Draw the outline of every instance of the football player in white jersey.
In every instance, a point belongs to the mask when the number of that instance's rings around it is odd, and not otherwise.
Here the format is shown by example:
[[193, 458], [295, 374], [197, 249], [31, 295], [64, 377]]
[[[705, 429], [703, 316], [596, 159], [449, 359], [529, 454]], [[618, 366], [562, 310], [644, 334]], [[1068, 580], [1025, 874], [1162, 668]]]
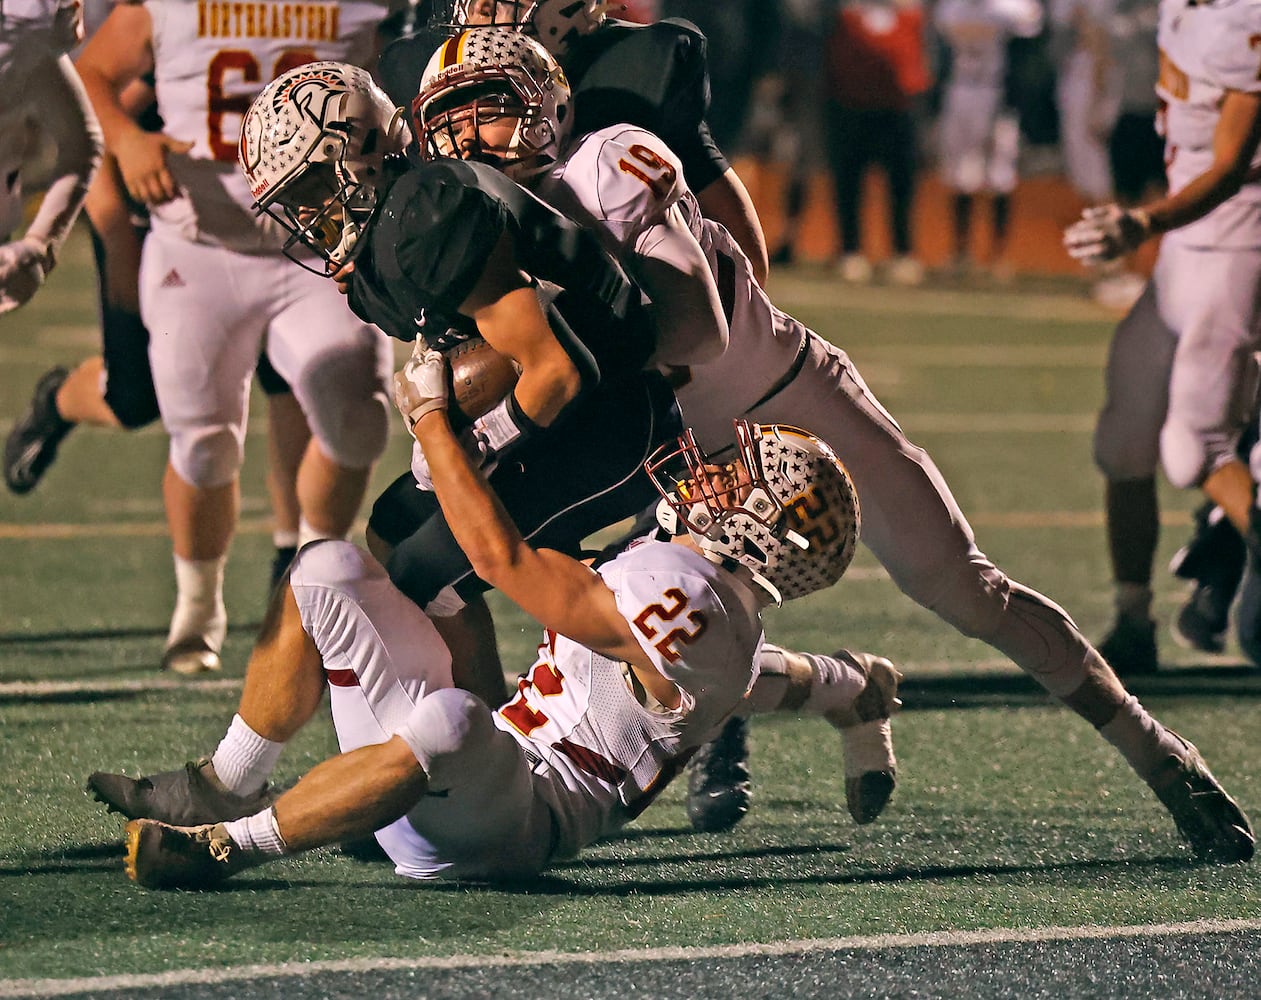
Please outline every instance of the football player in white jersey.
[[[234, 164], [242, 116], [264, 83], [296, 65], [329, 57], [362, 63], [372, 59], [385, 4], [366, 0], [282, 4], [152, 0], [117, 6], [83, 51], [78, 65], [130, 195], [150, 206], [152, 227], [141, 262], [141, 315], [150, 333], [149, 352], [162, 418], [172, 440], [163, 490], [174, 549], [177, 597], [162, 666], [183, 674], [217, 668], [226, 623], [221, 584], [238, 508], [238, 488], [250, 375], [263, 348], [309, 418], [313, 437], [303, 456], [298, 479], [302, 513], [300, 543], [318, 537], [345, 537], [359, 509], [372, 465], [385, 446], [388, 423], [386, 382], [392, 361], [384, 334], [354, 317], [331, 284], [283, 259], [283, 234], [250, 212], [252, 197]], [[144, 133], [119, 103], [122, 89], [146, 72], [153, 72], [165, 133]]]
[[[1106, 478], [1107, 516], [1117, 602], [1117, 621], [1101, 648], [1118, 669], [1149, 673], [1157, 668], [1155, 624], [1151, 616], [1151, 573], [1158, 532], [1155, 472], [1159, 464], [1173, 486], [1201, 489], [1218, 504], [1255, 551], [1261, 543], [1253, 473], [1235, 452], [1241, 433], [1253, 417], [1256, 380], [1254, 354], [1261, 345], [1261, 55], [1253, 39], [1261, 36], [1261, 4], [1255, 0], [1162, 0], [1158, 35], [1162, 65], [1156, 91], [1161, 99], [1169, 194], [1128, 210], [1112, 204], [1090, 208], [1064, 235], [1068, 252], [1086, 264], [1101, 264], [1121, 257], [1153, 235], [1164, 234], [1152, 278], [1113, 336], [1106, 375], [1107, 397], [1095, 433], [1095, 459]], [[1245, 634], [1257, 634], [1261, 621], [1240, 619]], [[1214, 630], [1225, 632], [1227, 609], [1222, 609]]]
[[971, 214], [977, 194], [990, 194], [994, 243], [992, 258], [995, 274], [1001, 277], [1009, 266], [1004, 257], [1009, 227], [1011, 194], [1017, 183], [1020, 128], [1016, 113], [1004, 104], [1007, 46], [1012, 37], [1036, 37], [1042, 26], [1042, 10], [1036, 0], [942, 0], [933, 11], [934, 25], [950, 53], [950, 70], [938, 123], [939, 159], [943, 180], [952, 193], [956, 271], [966, 273], [970, 259]]
[[[82, 39], [82, 12], [79, 0], [5, 0], [0, 5], [0, 92], [5, 95], [0, 111], [0, 314], [19, 307], [33, 296], [56, 263], [57, 254], [81, 208], [90, 182], [100, 164], [102, 141], [96, 118], [67, 53]], [[24, 203], [22, 173], [26, 158], [33, 154], [36, 130], [44, 134], [57, 149], [51, 179], [35, 217], [20, 238], [13, 238], [22, 218]]]
[[[345, 542], [323, 542], [300, 553], [251, 664], [250, 676], [266, 685], [287, 678], [278, 710], [317, 705], [327, 684], [342, 754], [319, 765], [272, 804], [227, 822], [190, 826], [137, 818], [126, 826], [126, 870], [130, 878], [151, 889], [206, 887], [259, 862], [373, 833], [400, 875], [417, 879], [513, 880], [531, 876], [632, 820], [655, 799], [687, 758], [759, 684], [760, 608], [829, 586], [843, 573], [853, 554], [859, 517], [852, 484], [828, 447], [797, 427], [740, 425], [738, 451], [717, 461], [702, 454], [688, 434], [657, 452], [647, 466], [662, 493], [661, 520], [675, 542], [644, 539], [594, 569], [559, 552], [527, 545], [450, 426], [446, 396], [449, 377], [442, 354], [426, 350], [408, 373], [406, 400], [414, 434], [427, 453], [437, 495], [478, 572], [546, 626], [536, 662], [511, 700], [494, 712], [474, 696], [451, 686], [451, 659], [424, 613], [390, 585], [384, 570], [365, 552]], [[806, 679], [807, 712], [824, 713], [855, 696], [852, 680], [831, 682], [843, 664], [831, 660]], [[173, 771], [172, 798], [207, 799]], [[241, 769], [257, 768], [275, 747], [246, 752]]]
[[[774, 306], [754, 279], [746, 259], [723, 229], [702, 219], [681, 177], [677, 158], [660, 140], [639, 128], [614, 126], [579, 139], [533, 189], [576, 221], [592, 227], [650, 294], [670, 295], [671, 284], [648, 277], [658, 270], [673, 270], [672, 281], [684, 280], [694, 264], [663, 237], [663, 221], [673, 213], [688, 221], [722, 299], [730, 334], [728, 350], [717, 360], [690, 367], [677, 378], [679, 406], [704, 449], [729, 445], [732, 416], [768, 423], [809, 423], [846, 463], [866, 509], [864, 540], [904, 592], [969, 636], [985, 640], [1010, 657], [1054, 696], [1100, 730], [1158, 795], [1198, 854], [1227, 861], [1250, 858], [1255, 842], [1244, 815], [1210, 775], [1195, 747], [1150, 717], [1062, 609], [1036, 592], [1009, 579], [977, 548], [970, 527], [929, 455], [911, 443], [871, 394], [846, 354]], [[521, 123], [538, 128], [540, 108], [516, 68], [474, 58], [483, 52], [500, 55], [509, 49], [470, 43], [451, 45], [436, 53], [413, 108], [422, 156], [458, 155], [496, 163], [511, 175], [519, 161]], [[509, 87], [516, 101], [505, 105], [495, 87]], [[669, 311], [665, 297], [654, 308]]]

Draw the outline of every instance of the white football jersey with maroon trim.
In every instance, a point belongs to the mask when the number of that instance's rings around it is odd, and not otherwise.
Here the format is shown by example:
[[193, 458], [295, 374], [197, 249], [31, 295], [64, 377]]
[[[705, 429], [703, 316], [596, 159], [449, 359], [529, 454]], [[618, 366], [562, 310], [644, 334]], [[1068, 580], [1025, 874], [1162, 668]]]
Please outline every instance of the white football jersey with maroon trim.
[[657, 670], [680, 689], [682, 700], [676, 711], [654, 705], [632, 682], [627, 667], [551, 631], [546, 631], [535, 665], [519, 682], [516, 696], [495, 713], [496, 725], [516, 738], [535, 765], [536, 783], [557, 816], [560, 834], [557, 856], [568, 856], [637, 815], [734, 710], [757, 678], [757, 659], [763, 638], [756, 598], [737, 578], [695, 551], [676, 544], [644, 540], [597, 569], [614, 594], [619, 609]]
[[653, 256], [655, 248], [648, 229], [660, 223], [667, 211], [678, 211], [704, 251], [718, 291], [730, 332], [729, 349], [719, 358], [700, 367], [672, 372], [685, 424], [695, 431], [703, 449], [730, 443], [732, 416], [746, 411], [770, 392], [800, 357], [808, 332], [805, 326], [773, 305], [754, 277], [748, 259], [723, 226], [702, 216], [694, 196], [686, 186], [677, 159], [661, 138], [634, 126], [615, 125], [590, 134], [575, 143], [536, 188], [537, 195], [566, 215], [597, 233], [606, 249], [634, 276], [633, 255]]
[[151, 17], [157, 97], [166, 135], [194, 144], [187, 154], [170, 156], [171, 171], [186, 194], [153, 210], [153, 226], [190, 241], [223, 246], [242, 252], [268, 252], [280, 248], [285, 234], [266, 217], [254, 218], [252, 196], [236, 162], [243, 114], [265, 85], [278, 76], [309, 61], [333, 60], [365, 66], [374, 58], [377, 26], [388, 11], [384, 0], [150, 0], [145, 5]]
[[[1228, 90], [1252, 93], [1261, 91], [1261, 0], [1218, 0], [1208, 3], [1186, 0], [1162, 0], [1158, 33], [1161, 65], [1157, 93], [1163, 103], [1159, 121], [1166, 141], [1167, 173], [1170, 191], [1175, 192], [1211, 167], [1213, 139], [1219, 120], [1222, 100]], [[1261, 182], [1246, 183], [1239, 193], [1201, 219], [1183, 228], [1177, 237], [1190, 245], [1243, 248], [1261, 246]], [[1261, 151], [1254, 155], [1253, 168], [1261, 167]]]

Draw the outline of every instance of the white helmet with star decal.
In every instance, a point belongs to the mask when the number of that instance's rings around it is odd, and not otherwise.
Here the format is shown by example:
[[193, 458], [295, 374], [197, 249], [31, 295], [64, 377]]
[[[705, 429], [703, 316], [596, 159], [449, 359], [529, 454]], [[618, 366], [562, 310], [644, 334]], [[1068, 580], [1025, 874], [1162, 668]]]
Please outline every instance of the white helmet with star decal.
[[457, 32], [466, 28], [490, 26], [515, 28], [540, 41], [553, 56], [562, 57], [577, 37], [590, 33], [604, 23], [608, 10], [615, 5], [604, 0], [438, 0], [429, 24], [440, 31]]
[[662, 445], [644, 466], [663, 498], [658, 507], [658, 523], [673, 535], [685, 529], [704, 554], [716, 562], [733, 561], [751, 570], [755, 579], [777, 602], [804, 596], [832, 585], [843, 575], [854, 555], [860, 524], [859, 502], [850, 477], [829, 446], [808, 432], [786, 424], [761, 425], [736, 419], [737, 448], [710, 457], [703, 454], [689, 430], [673, 445]]
[[243, 121], [237, 158], [255, 199], [255, 211], [268, 213], [293, 235], [285, 251], [300, 241], [335, 268], [352, 260], [367, 224], [376, 207], [383, 180], [383, 162], [387, 156], [401, 153], [409, 139], [403, 112], [396, 108], [365, 70], [349, 64], [319, 60], [291, 69], [268, 84], [250, 106]]
[[[563, 70], [542, 45], [518, 31], [485, 27], [471, 29], [452, 37], [431, 56], [411, 111], [422, 158], [451, 157], [488, 162], [519, 182], [545, 171], [557, 160], [571, 125], [571, 92]], [[484, 131], [497, 122], [516, 123], [503, 143], [487, 143]]]

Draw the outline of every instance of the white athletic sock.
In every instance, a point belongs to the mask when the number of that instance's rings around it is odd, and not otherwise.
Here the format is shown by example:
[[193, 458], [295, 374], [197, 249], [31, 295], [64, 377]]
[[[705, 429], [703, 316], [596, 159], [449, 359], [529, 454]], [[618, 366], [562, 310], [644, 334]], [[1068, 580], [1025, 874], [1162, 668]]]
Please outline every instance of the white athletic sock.
[[844, 762], [844, 772], [847, 777], [857, 777], [871, 771], [896, 771], [896, 762], [892, 742], [890, 719], [885, 718], [837, 729], [842, 739]]
[[346, 536], [332, 534], [317, 529], [309, 523], [305, 516], [301, 516], [299, 523], [298, 549], [313, 541], [323, 539], [342, 539]]
[[177, 591], [176, 605], [171, 621], [167, 643], [168, 648], [178, 642], [200, 636], [216, 652], [221, 649], [226, 631], [226, 611], [223, 599], [223, 581], [227, 558], [226, 554], [218, 558], [200, 561], [188, 560], [173, 554]]
[[1132, 583], [1116, 583], [1115, 603], [1118, 617], [1143, 621], [1150, 620], [1153, 595], [1151, 587], [1147, 585]]
[[276, 822], [274, 809], [270, 807], [254, 815], [223, 824], [229, 835], [241, 850], [255, 853], [268, 857], [279, 857], [288, 853], [287, 847], [280, 833]]
[[1099, 729], [1100, 734], [1117, 749], [1140, 777], [1149, 782], [1163, 762], [1171, 755], [1181, 755], [1185, 749], [1183, 743], [1144, 709], [1132, 694], [1122, 704], [1115, 717]]
[[278, 549], [285, 548], [295, 548], [299, 546], [300, 535], [298, 531], [276, 530], [273, 533], [273, 541], [274, 547]]
[[228, 790], [239, 795], [248, 795], [258, 791], [265, 785], [285, 745], [281, 742], [270, 741], [259, 735], [237, 713], [211, 759], [215, 775]]
[[867, 676], [864, 671], [844, 658], [815, 654], [801, 654], [810, 664], [812, 671], [812, 681], [809, 693], [798, 711], [802, 715], [825, 715], [836, 711], [849, 709], [866, 684]]

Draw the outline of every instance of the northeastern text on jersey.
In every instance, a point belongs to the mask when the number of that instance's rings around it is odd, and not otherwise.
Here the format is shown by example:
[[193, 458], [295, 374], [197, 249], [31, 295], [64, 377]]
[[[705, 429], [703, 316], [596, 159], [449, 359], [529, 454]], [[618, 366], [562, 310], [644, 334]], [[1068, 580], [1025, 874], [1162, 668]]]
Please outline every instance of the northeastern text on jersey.
[[339, 23], [339, 9], [336, 3], [272, 2], [262, 0], [198, 0], [198, 37], [278, 38], [317, 41], [334, 41], [338, 39]]

